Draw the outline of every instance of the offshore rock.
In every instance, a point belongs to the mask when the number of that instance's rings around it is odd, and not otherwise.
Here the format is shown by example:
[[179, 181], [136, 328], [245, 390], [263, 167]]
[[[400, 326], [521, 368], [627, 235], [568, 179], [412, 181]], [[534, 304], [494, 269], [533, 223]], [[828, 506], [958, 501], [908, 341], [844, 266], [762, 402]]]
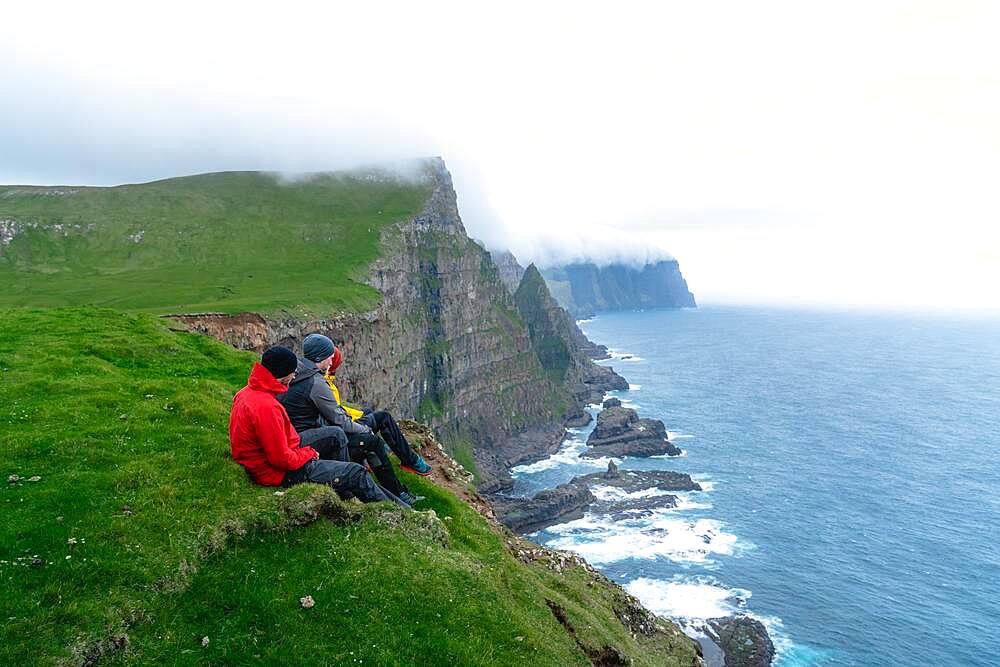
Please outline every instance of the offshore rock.
[[774, 646], [763, 624], [759, 621], [746, 616], [739, 617], [719, 618], [708, 620], [710, 638], [723, 650], [726, 667], [768, 667], [772, 663], [775, 653]]
[[609, 486], [621, 489], [629, 493], [655, 488], [667, 491], [685, 492], [690, 491], [703, 491], [702, 487], [686, 473], [661, 470], [621, 470], [611, 461], [606, 472], [599, 472], [575, 477], [573, 482], [582, 482], [588, 485], [598, 483], [603, 486]]
[[492, 502], [501, 522], [513, 531], [520, 533], [529, 533], [559, 523], [582, 518], [585, 508], [596, 500], [586, 484], [579, 484], [575, 481], [560, 485], [553, 489], [541, 491], [530, 499], [508, 499], [500, 497], [492, 497]]
[[617, 398], [612, 397], [607, 399], [602, 403], [602, 407], [606, 409], [613, 407], [622, 407], [621, 401]]
[[[531, 498], [517, 498], [494, 496], [491, 500], [501, 521], [515, 532], [533, 532], [557, 524], [581, 518], [587, 510], [606, 514], [616, 520], [644, 515], [659, 509], [676, 507], [677, 497], [669, 493], [629, 499], [626, 495], [655, 488], [663, 492], [676, 491], [700, 491], [702, 487], [687, 474], [668, 471], [622, 471], [611, 461], [608, 471], [579, 476], [553, 489], [542, 491]], [[595, 486], [621, 488], [621, 497], [597, 498], [591, 489]]]
[[651, 419], [640, 419], [636, 410], [619, 406], [607, 407], [598, 414], [597, 423], [587, 442], [590, 448], [580, 456], [590, 458], [597, 458], [605, 456], [621, 457], [628, 456], [644, 457], [667, 454], [672, 456], [681, 454], [681, 450], [668, 441], [665, 427], [662, 421]]
[[489, 251], [498, 270], [500, 278], [511, 295], [515, 293], [521, 281], [525, 271], [516, 258], [509, 250], [504, 250], [500, 251]]

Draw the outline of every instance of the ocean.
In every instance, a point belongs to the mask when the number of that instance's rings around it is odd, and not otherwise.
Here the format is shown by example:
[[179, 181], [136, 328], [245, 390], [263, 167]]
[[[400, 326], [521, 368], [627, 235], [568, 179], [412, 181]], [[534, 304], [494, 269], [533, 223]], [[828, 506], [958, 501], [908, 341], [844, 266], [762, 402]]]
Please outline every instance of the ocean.
[[[612, 393], [644, 417], [662, 419], [683, 456], [619, 460], [622, 468], [678, 470], [699, 479], [706, 491], [682, 494], [679, 507], [621, 523], [593, 513], [532, 535], [537, 542], [580, 553], [657, 612], [676, 619], [695, 637], [706, 618], [745, 612], [765, 622], [779, 652], [774, 664], [786, 667], [809, 665], [1000, 665], [1000, 320], [742, 307], [705, 307], [695, 310], [664, 310], [603, 314], [580, 325], [592, 340], [609, 346], [615, 357], [607, 362], [628, 379], [631, 390]], [[528, 494], [607, 467], [608, 459], [578, 459], [592, 426], [572, 430], [560, 450], [548, 459], [514, 469], [515, 493]]]

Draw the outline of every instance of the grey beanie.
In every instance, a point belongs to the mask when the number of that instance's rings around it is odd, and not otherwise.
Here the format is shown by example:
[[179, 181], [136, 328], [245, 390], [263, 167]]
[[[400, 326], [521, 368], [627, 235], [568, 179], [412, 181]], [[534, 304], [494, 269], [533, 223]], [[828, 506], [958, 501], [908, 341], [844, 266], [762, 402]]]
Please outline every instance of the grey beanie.
[[335, 347], [331, 339], [324, 335], [317, 333], [313, 333], [306, 336], [303, 342], [303, 354], [306, 359], [315, 362], [321, 361], [333, 355]]

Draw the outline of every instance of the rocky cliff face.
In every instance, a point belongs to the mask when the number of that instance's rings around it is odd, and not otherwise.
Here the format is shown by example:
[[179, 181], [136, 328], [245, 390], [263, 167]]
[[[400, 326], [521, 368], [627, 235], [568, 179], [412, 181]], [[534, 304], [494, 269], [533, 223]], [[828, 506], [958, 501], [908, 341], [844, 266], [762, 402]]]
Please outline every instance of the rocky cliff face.
[[520, 313], [528, 329], [530, 340], [543, 369], [553, 382], [568, 389], [572, 395], [574, 406], [590, 403], [601, 403], [605, 392], [613, 389], [624, 390], [628, 388], [628, 382], [610, 368], [596, 365], [592, 362], [593, 344], [588, 341], [566, 310], [559, 305], [549, 292], [546, 282], [533, 263], [525, 271], [514, 298]]
[[510, 251], [504, 250], [502, 251], [491, 251], [492, 258], [498, 269], [500, 278], [511, 294], [514, 294], [518, 288], [525, 271], [516, 258]]
[[[496, 476], [505, 476], [510, 461], [544, 454], [562, 435], [562, 419], [569, 409], [570, 392], [544, 372], [522, 317], [488, 252], [468, 238], [460, 217], [450, 176], [440, 159], [428, 163], [428, 178], [433, 179], [433, 193], [419, 217], [401, 223], [382, 237], [383, 255], [371, 268], [365, 282], [382, 292], [383, 302], [372, 312], [311, 319], [252, 315], [226, 316], [213, 314], [173, 316], [188, 326], [245, 349], [259, 351], [278, 342], [300, 351], [303, 337], [314, 330], [328, 335], [344, 350], [345, 362], [337, 376], [346, 399], [388, 408], [403, 416], [414, 416], [432, 425], [447, 441], [474, 443], [482, 481], [489, 488], [501, 488]], [[511, 441], [510, 454], [503, 445]]]
[[[592, 344], [550, 294], [545, 281], [533, 265], [524, 271], [510, 253], [499, 254], [501, 269], [486, 250], [469, 238], [460, 219], [451, 178], [440, 159], [425, 168], [433, 190], [421, 214], [390, 229], [381, 239], [382, 255], [371, 267], [364, 281], [382, 293], [382, 303], [371, 312], [320, 317], [204, 314], [172, 316], [193, 328], [244, 349], [260, 351], [278, 342], [299, 351], [304, 335], [316, 331], [329, 335], [342, 349], [346, 359], [337, 377], [345, 399], [390, 409], [403, 417], [415, 417], [432, 425], [455, 450], [466, 449], [476, 463], [481, 491], [488, 493], [510, 487], [509, 467], [543, 457], [558, 448], [566, 425], [580, 425], [590, 419], [581, 406], [600, 402], [606, 390], [628, 388], [628, 383], [611, 369], [594, 364], [590, 358], [606, 356], [606, 350]], [[513, 293], [503, 282], [520, 278]]]
[[671, 308], [696, 307], [694, 297], [680, 271], [678, 261], [669, 260], [646, 265], [640, 268], [617, 264], [600, 267], [592, 263], [580, 263], [547, 269], [545, 275], [552, 292], [563, 307], [576, 317], [588, 317], [599, 311], [666, 307]]

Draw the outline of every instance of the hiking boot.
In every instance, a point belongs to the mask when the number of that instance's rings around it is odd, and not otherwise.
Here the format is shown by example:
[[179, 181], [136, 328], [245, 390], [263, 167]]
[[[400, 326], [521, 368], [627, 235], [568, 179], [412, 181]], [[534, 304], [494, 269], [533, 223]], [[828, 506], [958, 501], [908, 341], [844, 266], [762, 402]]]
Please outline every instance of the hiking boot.
[[402, 501], [411, 506], [420, 501], [425, 499], [425, 496], [416, 495], [409, 491], [404, 491], [397, 495]]
[[414, 463], [411, 465], [402, 464], [401, 468], [422, 476], [427, 476], [431, 474], [432, 470], [431, 466], [424, 460], [422, 456], [417, 455]]

